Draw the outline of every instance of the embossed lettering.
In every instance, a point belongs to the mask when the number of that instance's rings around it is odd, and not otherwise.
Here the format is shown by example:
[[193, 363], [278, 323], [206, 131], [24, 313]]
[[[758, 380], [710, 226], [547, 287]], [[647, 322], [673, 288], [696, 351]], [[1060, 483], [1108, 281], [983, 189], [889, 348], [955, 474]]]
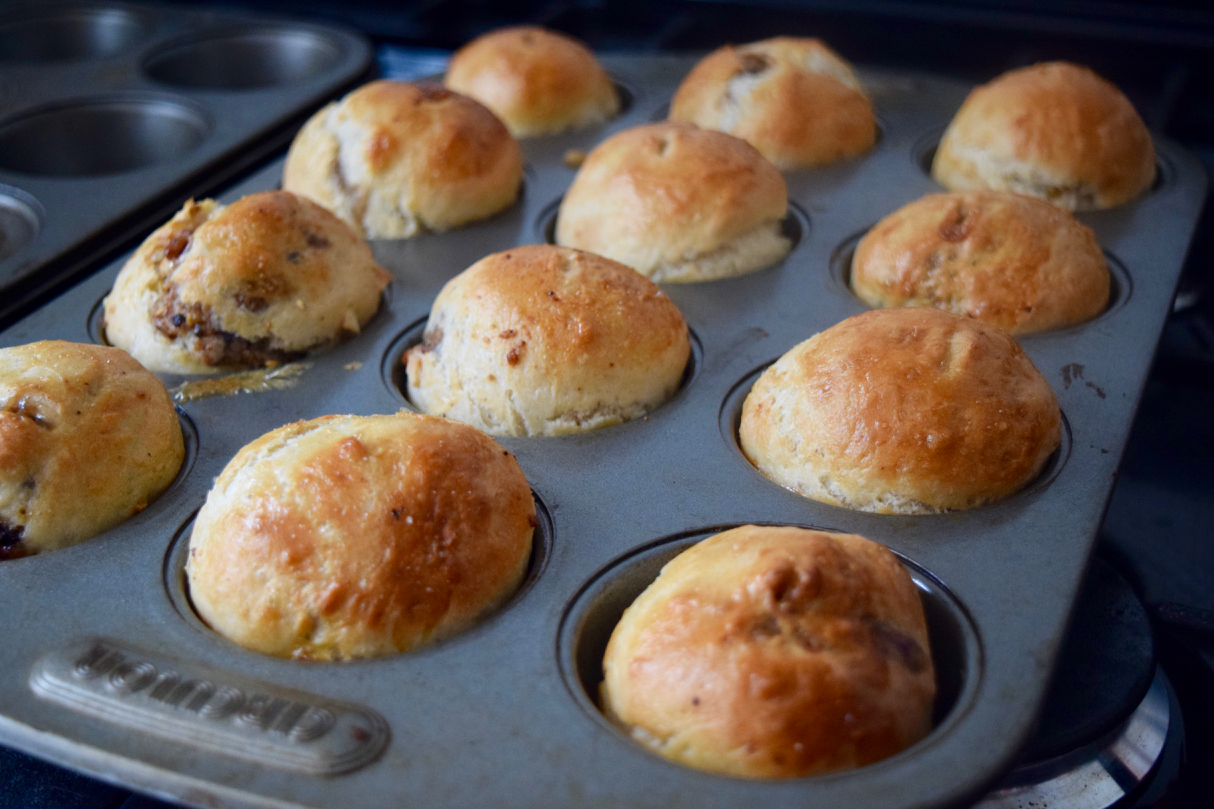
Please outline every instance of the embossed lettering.
[[109, 678], [109, 686], [120, 693], [132, 694], [141, 690], [149, 685], [156, 679], [157, 671], [156, 667], [150, 663], [144, 662], [126, 662], [114, 669]]
[[72, 674], [82, 679], [91, 679], [105, 674], [124, 660], [123, 655], [100, 644], [94, 644], [87, 653], [79, 658], [76, 662]]
[[287, 735], [290, 740], [299, 743], [311, 742], [323, 736], [331, 730], [336, 721], [336, 717], [328, 710], [314, 706], [307, 709], [307, 710]]
[[118, 642], [95, 638], [83, 639], [41, 658], [30, 672], [30, 687], [38, 697], [58, 703], [63, 707], [186, 746], [300, 772], [323, 774], [344, 773], [368, 763], [383, 751], [390, 734], [381, 716], [366, 707], [308, 695], [184, 662], [164, 660], [154, 653], [129, 649]]
[[265, 731], [288, 704], [287, 700], [273, 698], [263, 694], [256, 694], [247, 700], [245, 710], [241, 712], [237, 721], [256, 727]]
[[296, 702], [291, 701], [289, 706], [280, 716], [272, 728], [274, 732], [285, 735], [289, 734], [296, 722], [301, 718], [309, 706]]
[[172, 671], [162, 671], [157, 677], [149, 690], [148, 695], [151, 699], [171, 704], [176, 704], [171, 701], [170, 696], [180, 678], [179, 673]]
[[226, 718], [237, 712], [244, 705], [245, 695], [238, 689], [228, 686], [221, 686], [216, 689], [215, 695], [197, 710], [199, 714], [209, 719], [217, 720]]

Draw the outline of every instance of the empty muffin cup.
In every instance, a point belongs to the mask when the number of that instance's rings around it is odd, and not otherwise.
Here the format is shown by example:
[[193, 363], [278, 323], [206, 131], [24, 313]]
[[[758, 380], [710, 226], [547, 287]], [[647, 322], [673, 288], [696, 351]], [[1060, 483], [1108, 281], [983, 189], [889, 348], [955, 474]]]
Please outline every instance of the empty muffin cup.
[[0, 24], [0, 62], [44, 63], [105, 58], [120, 54], [134, 46], [148, 34], [148, 26], [141, 17], [126, 10], [115, 8], [72, 8], [68, 7], [47, 14], [29, 15]]
[[295, 84], [315, 77], [332, 68], [343, 56], [341, 46], [333, 40], [307, 30], [292, 28], [255, 28], [223, 31], [176, 41], [159, 49], [145, 60], [143, 70], [153, 80], [178, 87], [207, 90], [246, 90]]
[[131, 95], [70, 102], [42, 108], [0, 124], [0, 169], [26, 174], [59, 177], [89, 177], [127, 172], [179, 158], [197, 148], [208, 136], [211, 126], [203, 112], [183, 102], [161, 96]]

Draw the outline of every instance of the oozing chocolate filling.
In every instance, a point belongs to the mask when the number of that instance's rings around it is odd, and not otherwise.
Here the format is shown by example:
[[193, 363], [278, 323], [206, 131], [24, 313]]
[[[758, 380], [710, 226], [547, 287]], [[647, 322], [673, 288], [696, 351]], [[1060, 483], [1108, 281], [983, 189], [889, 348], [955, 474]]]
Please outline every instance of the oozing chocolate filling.
[[210, 308], [198, 303], [185, 304], [179, 301], [172, 285], [166, 285], [166, 290], [162, 295], [152, 313], [153, 325], [172, 340], [188, 334], [194, 338], [194, 350], [205, 364], [214, 366], [223, 365], [250, 368], [261, 367], [271, 362], [286, 363], [304, 356], [305, 352], [281, 350], [271, 347], [268, 337], [252, 341], [220, 329], [214, 324]]
[[13, 526], [0, 519], [0, 561], [24, 557], [33, 553], [23, 542], [24, 526]]

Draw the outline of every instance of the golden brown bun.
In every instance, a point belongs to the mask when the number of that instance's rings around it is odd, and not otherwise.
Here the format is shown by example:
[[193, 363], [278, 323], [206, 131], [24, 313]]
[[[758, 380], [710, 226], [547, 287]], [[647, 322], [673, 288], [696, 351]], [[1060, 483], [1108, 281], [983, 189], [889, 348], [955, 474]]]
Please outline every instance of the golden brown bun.
[[517, 588], [528, 564], [536, 512], [528, 484], [514, 457], [481, 431], [452, 421], [402, 412], [394, 416], [328, 416], [279, 428], [243, 447], [218, 477], [194, 523], [187, 568], [191, 599], [200, 616], [217, 632], [249, 649], [274, 656], [326, 660], [381, 656], [401, 652], [461, 632], [504, 603]]
[[871, 102], [848, 63], [817, 38], [778, 37], [740, 46], [726, 45], [703, 58], [680, 84], [671, 104], [669, 118], [728, 133], [751, 143], [762, 155], [783, 171], [814, 166], [865, 153], [876, 143], [876, 125]]
[[548, 245], [518, 247], [486, 257], [447, 283], [434, 303], [423, 341], [406, 356], [409, 399], [424, 412], [453, 418], [497, 435], [557, 435], [588, 431], [638, 418], [663, 403], [677, 390], [690, 354], [688, 330], [679, 310], [656, 285], [626, 266], [594, 254]]
[[877, 309], [848, 318], [793, 348], [762, 374], [744, 403], [740, 432], [742, 450], [756, 467], [775, 482], [813, 499], [862, 511], [913, 514], [972, 508], [1007, 497], [1033, 481], [1061, 440], [1061, 415], [1052, 389], [1013, 339], [1001, 330], [933, 308]]
[[57, 341], [45, 341], [0, 350], [0, 560], [73, 545], [111, 528], [141, 511], [172, 482], [184, 459], [184, 443], [175, 408], [162, 383], [125, 352], [115, 348]]
[[863, 766], [895, 754], [923, 738], [929, 731], [936, 684], [926, 624], [918, 592], [904, 567], [890, 551], [862, 537], [787, 527], [757, 527], [750, 524], [710, 537], [676, 557], [624, 613], [609, 642], [604, 659], [603, 706], [608, 715], [632, 731], [632, 735], [662, 755], [692, 767], [739, 776], [773, 778], [815, 775]]
[[778, 171], [747, 143], [732, 136], [679, 123], [655, 123], [622, 131], [598, 145], [586, 158], [562, 202], [556, 228], [556, 243], [597, 253], [630, 266], [655, 281], [702, 281], [742, 274], [774, 264], [787, 254], [792, 244], [779, 230], [787, 209], [787, 186]]
[[932, 176], [950, 190], [985, 188], [1016, 192], [1045, 199], [1067, 210], [1101, 209], [1118, 205], [1137, 197], [1151, 186], [1157, 171], [1153, 143], [1145, 124], [1126, 97], [1113, 85], [1086, 68], [1063, 62], [1050, 62], [1011, 71], [971, 91], [942, 138], [933, 163]]
[[287, 192], [270, 191], [249, 195], [225, 207], [212, 200], [189, 201], [176, 216], [150, 236], [124, 266], [104, 303], [106, 340], [128, 351], [152, 371], [173, 373], [207, 373], [260, 366], [296, 359], [310, 350], [358, 333], [376, 312], [390, 275], [376, 264], [369, 246], [333, 215], [312, 201]]
[[928, 195], [901, 208], [874, 226], [858, 244], [851, 267], [851, 285], [856, 294], [869, 305], [878, 307], [931, 306], [976, 319], [1014, 334], [1038, 332], [1082, 323], [1100, 314], [1108, 304], [1110, 281], [1107, 264], [1092, 231], [1063, 210], [1044, 201], [1007, 192], [973, 191]]
[[370, 83], [318, 111], [302, 128], [291, 145], [284, 168], [283, 188], [313, 199], [335, 213], [365, 238], [406, 238], [430, 231], [444, 231], [492, 215], [514, 203], [522, 181], [523, 159], [517, 142], [489, 110], [475, 101], [432, 83], [412, 83], [383, 80]]
[[614, 84], [586, 46], [570, 37], [536, 26], [519, 26], [500, 29], [481, 36], [461, 48], [452, 56], [444, 81], [447, 87], [477, 100], [495, 113], [515, 137], [522, 138], [555, 133], [600, 123], [612, 118], [619, 110], [619, 99]]

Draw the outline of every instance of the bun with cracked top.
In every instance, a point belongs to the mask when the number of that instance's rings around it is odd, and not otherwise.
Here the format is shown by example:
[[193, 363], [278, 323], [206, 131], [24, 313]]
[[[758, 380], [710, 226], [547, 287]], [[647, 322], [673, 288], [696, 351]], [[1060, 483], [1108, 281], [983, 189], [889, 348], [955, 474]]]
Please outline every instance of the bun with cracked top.
[[1155, 177], [1156, 163], [1152, 137], [1134, 107], [1116, 87], [1087, 68], [1064, 62], [1049, 62], [1011, 71], [971, 91], [945, 132], [933, 161], [932, 176], [949, 190], [987, 189], [1011, 191], [1045, 199], [1067, 210], [1101, 209], [1116, 206], [1138, 197], [1150, 187]]
[[925, 618], [917, 589], [902, 564], [885, 548], [860, 536], [796, 528], [746, 525], [712, 536], [678, 555], [624, 613], [607, 645], [601, 694], [604, 712], [649, 748], [683, 765], [720, 773], [755, 778], [785, 778], [818, 775], [863, 766], [893, 755], [923, 738], [929, 732], [936, 684]]
[[450, 281], [435, 300], [422, 342], [406, 355], [409, 399], [423, 411], [456, 419], [498, 435], [557, 435], [591, 430], [638, 418], [670, 398], [677, 391], [690, 355], [688, 329], [678, 309], [656, 285], [628, 267], [595, 254], [547, 245], [522, 246], [486, 257]]
[[787, 188], [779, 171], [746, 142], [726, 134], [688, 124], [666, 122], [640, 126], [620, 132], [599, 144], [586, 158], [561, 203], [556, 226], [556, 243], [594, 252], [625, 264], [657, 282], [704, 281], [744, 274], [775, 264], [789, 252], [792, 243], [780, 230], [787, 211]]
[[864, 154], [875, 144], [877, 130], [871, 102], [849, 64], [817, 38], [779, 37], [739, 46], [726, 45], [702, 59], [681, 83], [672, 101], [669, 118], [729, 133], [750, 143], [781, 170], [804, 168]]
[[224, 207], [213, 200], [190, 201], [167, 223], [155, 231], [125, 264], [104, 303], [106, 340], [127, 351], [154, 372], [197, 374], [259, 367], [297, 359], [309, 351], [358, 333], [375, 313], [391, 276], [377, 265], [367, 244], [332, 214], [310, 200], [281, 190], [252, 194]]
[[515, 458], [481, 431], [453, 421], [403, 412], [392, 416], [332, 416], [286, 425], [244, 446], [219, 475], [194, 523], [186, 569], [192, 602], [202, 618], [217, 632], [247, 649], [274, 656], [321, 660], [375, 657], [403, 652], [462, 632], [505, 603], [522, 581], [530, 556], [536, 511], [529, 486]]
[[1012, 337], [997, 328], [932, 308], [877, 309], [850, 317], [791, 349], [764, 372], [745, 399], [739, 432], [742, 451], [761, 472], [781, 485], [810, 498], [857, 510], [885, 513], [918, 514], [973, 508], [1011, 496], [1035, 479], [1061, 441], [1061, 413], [1052, 389]]
[[369, 83], [321, 109], [303, 126], [290, 147], [283, 173], [283, 188], [308, 197], [328, 208], [366, 238], [408, 238], [428, 232], [446, 231], [490, 216], [514, 204], [522, 184], [523, 158], [517, 142], [493, 113], [476, 101], [435, 83], [380, 80]]
[[536, 26], [516, 26], [497, 30], [481, 36], [461, 48], [452, 56], [444, 81], [447, 87], [482, 102], [501, 119], [515, 137], [522, 138], [551, 134], [601, 123], [615, 116], [621, 104], [614, 84], [586, 46], [568, 36]]
[[1108, 265], [1092, 231], [1065, 211], [1041, 200], [1007, 192], [970, 191], [928, 195], [903, 207], [876, 224], [858, 244], [851, 266], [851, 287], [870, 306], [932, 306], [1002, 328], [1012, 334], [1032, 333], [1081, 324], [1105, 310], [1111, 293]]
[[184, 441], [175, 408], [163, 384], [125, 352], [112, 347], [56, 341], [46, 341], [0, 349], [0, 560], [71, 546], [108, 530], [143, 510], [173, 481], [184, 459]]

